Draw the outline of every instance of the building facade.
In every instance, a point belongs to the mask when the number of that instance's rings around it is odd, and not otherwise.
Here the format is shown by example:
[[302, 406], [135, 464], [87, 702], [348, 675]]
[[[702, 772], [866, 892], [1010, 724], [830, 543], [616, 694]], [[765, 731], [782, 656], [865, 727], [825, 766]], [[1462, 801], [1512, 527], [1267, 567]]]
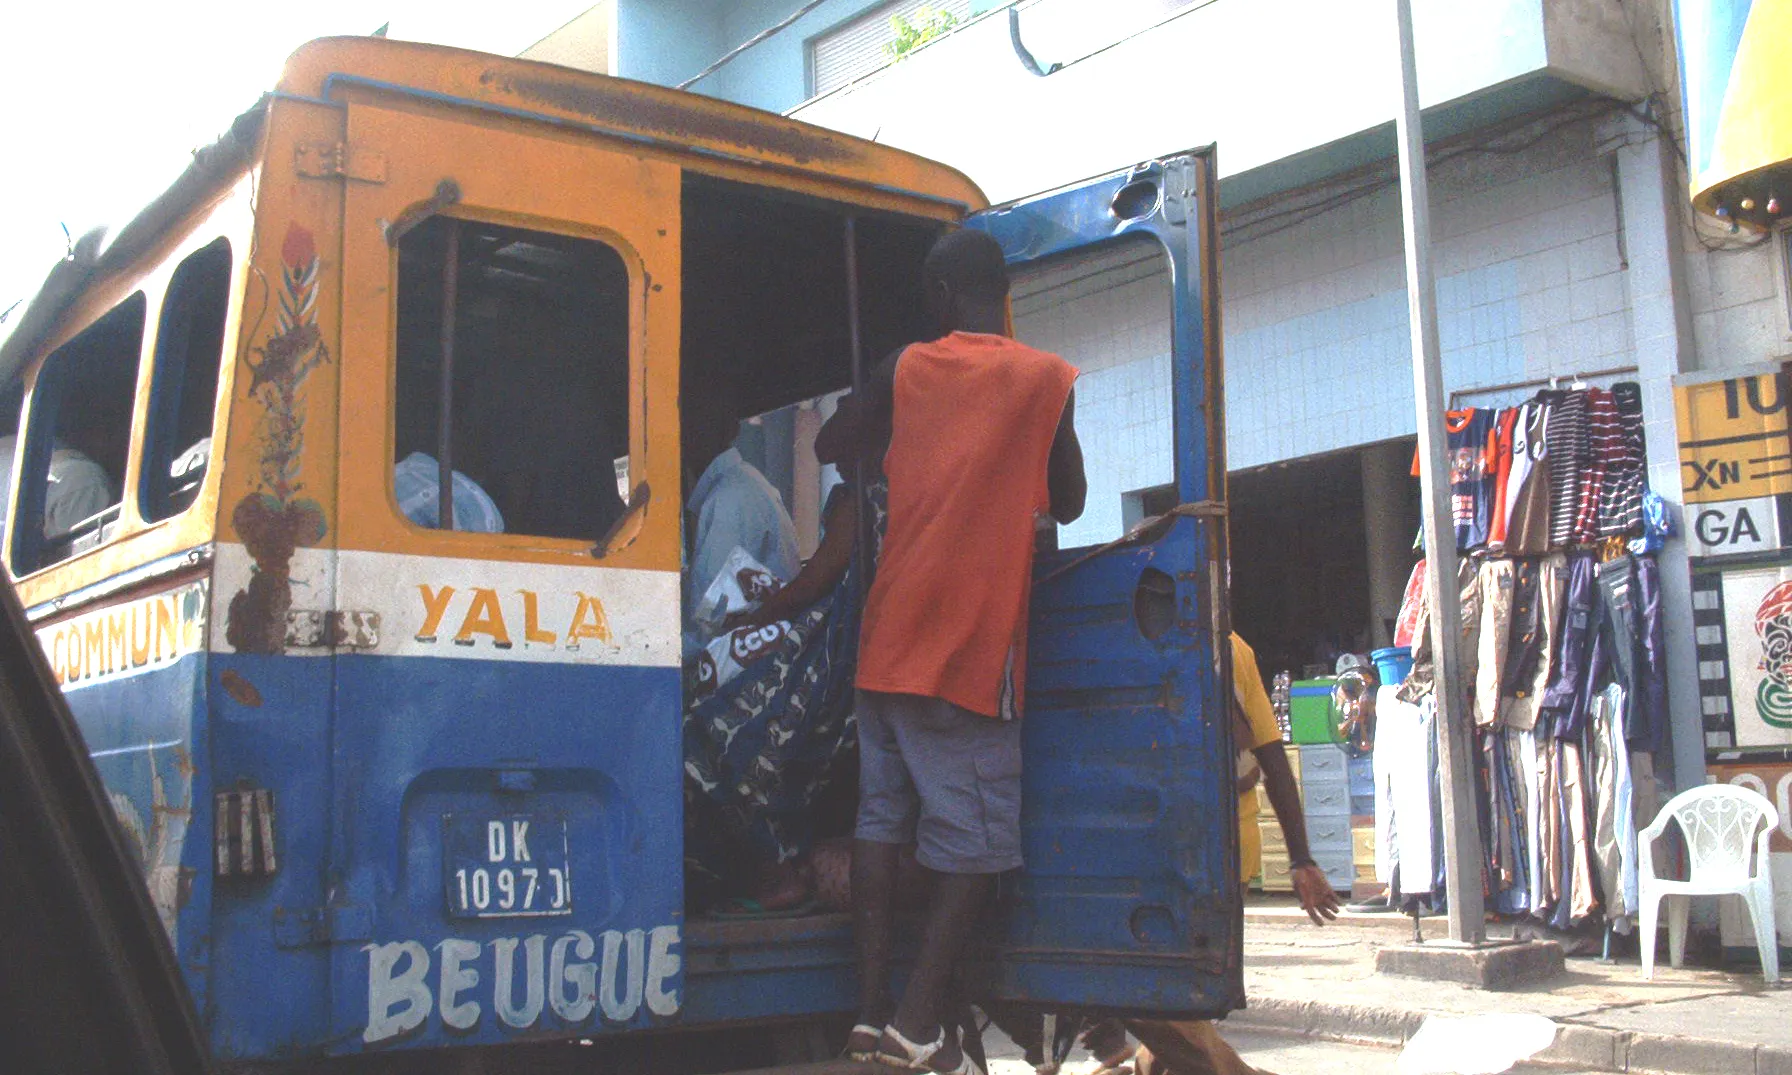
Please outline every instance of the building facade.
[[[1416, 427], [1391, 114], [1398, 98], [1389, 5], [1375, 0], [1334, 3], [1138, 0], [914, 4], [827, 0], [705, 75], [708, 66], [806, 7], [792, 0], [699, 3], [617, 0], [601, 5], [605, 71], [690, 88], [896, 145], [962, 168], [996, 201], [1019, 198], [1189, 147], [1216, 143], [1222, 183], [1222, 294], [1236, 617], [1271, 670], [1301, 666], [1336, 649], [1385, 645], [1411, 562], [1418, 494], [1408, 471]], [[1673, 405], [1675, 382], [1792, 358], [1788, 234], [1738, 235], [1689, 207], [1668, 10], [1657, 0], [1414, 0], [1421, 94], [1425, 109], [1445, 383], [1453, 406], [1511, 405], [1553, 382], [1642, 385], [1649, 482], [1677, 510], [1684, 496]], [[1018, 280], [1013, 307], [1020, 337], [1079, 365], [1078, 414], [1091, 476], [1088, 514], [1059, 535], [1066, 547], [1110, 539], [1154, 508], [1171, 478], [1167, 279], [1157, 251], [1119, 246]], [[1683, 542], [1661, 552], [1673, 719], [1670, 767], [1680, 787], [1703, 781], [1706, 762], [1690, 578]], [[927, 5], [952, 11], [951, 31], [888, 63], [889, 18]]]

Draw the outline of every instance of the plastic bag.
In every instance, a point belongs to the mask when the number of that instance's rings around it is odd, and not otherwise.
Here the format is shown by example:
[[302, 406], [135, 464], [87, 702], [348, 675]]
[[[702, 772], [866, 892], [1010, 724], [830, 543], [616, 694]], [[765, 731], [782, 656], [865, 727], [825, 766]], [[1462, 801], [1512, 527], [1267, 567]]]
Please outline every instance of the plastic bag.
[[724, 621], [731, 615], [755, 609], [784, 582], [738, 545], [730, 552], [721, 569], [704, 592], [694, 615], [697, 627], [706, 641], [692, 668], [690, 690], [693, 697], [703, 696], [725, 685], [747, 667], [782, 651], [788, 644], [789, 623], [780, 621], [762, 626], [723, 630]]
[[1645, 490], [1642, 500], [1642, 512], [1643, 534], [1631, 540], [1628, 547], [1631, 554], [1642, 555], [1657, 552], [1675, 532], [1674, 520], [1667, 503], [1651, 488]]

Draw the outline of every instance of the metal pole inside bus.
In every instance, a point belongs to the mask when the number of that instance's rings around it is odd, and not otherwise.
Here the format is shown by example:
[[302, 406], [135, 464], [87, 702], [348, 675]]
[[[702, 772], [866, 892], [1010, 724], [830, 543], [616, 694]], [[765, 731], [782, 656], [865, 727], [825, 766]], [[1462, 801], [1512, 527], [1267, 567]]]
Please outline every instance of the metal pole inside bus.
[[440, 363], [437, 458], [438, 466], [438, 529], [455, 530], [453, 510], [452, 461], [452, 407], [454, 376], [454, 353], [458, 295], [458, 275], [460, 255], [460, 225], [457, 219], [447, 216], [442, 284], [442, 312], [440, 334]]
[[[856, 217], [848, 216], [844, 220], [843, 239], [852, 388], [856, 406], [862, 404], [864, 383], [861, 325], [860, 290]], [[855, 484], [855, 515], [857, 544], [862, 564], [866, 563], [872, 549], [870, 528], [871, 520], [865, 508], [866, 471], [862, 453], [852, 461]], [[856, 577], [859, 602], [862, 609], [868, 588], [867, 571], [862, 566]]]

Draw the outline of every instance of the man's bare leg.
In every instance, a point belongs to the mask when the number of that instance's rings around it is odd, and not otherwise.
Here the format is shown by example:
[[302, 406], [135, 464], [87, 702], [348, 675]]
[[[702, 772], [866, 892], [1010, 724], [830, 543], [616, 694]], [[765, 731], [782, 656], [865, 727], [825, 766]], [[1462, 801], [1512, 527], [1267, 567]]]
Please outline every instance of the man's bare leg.
[[[890, 994], [890, 959], [894, 921], [894, 893], [901, 849], [899, 845], [857, 839], [854, 843], [851, 877], [851, 896], [858, 967], [859, 1005], [858, 1023], [880, 1029], [890, 1020], [894, 1007]], [[871, 1052], [877, 1048], [877, 1039], [863, 1040], [856, 1034], [848, 1043], [848, 1052]]]
[[[950, 994], [952, 976], [990, 891], [993, 874], [935, 874], [932, 895], [921, 944], [914, 968], [891, 1025], [910, 1041], [924, 1046], [940, 1036]], [[962, 1054], [958, 1043], [952, 1035], [946, 1035], [946, 1043], [930, 1062], [937, 1070], [955, 1068]], [[884, 1046], [892, 1049], [896, 1043], [886, 1039]]]

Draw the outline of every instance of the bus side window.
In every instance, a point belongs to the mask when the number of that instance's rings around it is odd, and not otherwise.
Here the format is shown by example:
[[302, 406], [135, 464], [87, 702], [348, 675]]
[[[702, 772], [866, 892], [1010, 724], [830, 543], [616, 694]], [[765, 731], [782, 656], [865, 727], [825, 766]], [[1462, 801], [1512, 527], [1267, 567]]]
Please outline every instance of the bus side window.
[[417, 526], [438, 527], [439, 459], [445, 447], [453, 473], [450, 528], [588, 540], [602, 535], [623, 510], [613, 460], [628, 453], [629, 275], [620, 253], [598, 241], [438, 216], [409, 231], [399, 243], [394, 492], [401, 511]]
[[174, 271], [160, 314], [151, 385], [151, 394], [138, 506], [144, 519], [151, 522], [175, 516], [195, 500], [207, 467], [221, 363], [233, 255], [228, 240], [221, 237], [187, 257]]
[[138, 291], [46, 358], [32, 392], [19, 485], [18, 516], [14, 521], [13, 566], [15, 574], [23, 575], [101, 545], [115, 534], [121, 503], [121, 486], [128, 457], [136, 382], [145, 322], [146, 300]]

